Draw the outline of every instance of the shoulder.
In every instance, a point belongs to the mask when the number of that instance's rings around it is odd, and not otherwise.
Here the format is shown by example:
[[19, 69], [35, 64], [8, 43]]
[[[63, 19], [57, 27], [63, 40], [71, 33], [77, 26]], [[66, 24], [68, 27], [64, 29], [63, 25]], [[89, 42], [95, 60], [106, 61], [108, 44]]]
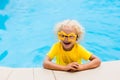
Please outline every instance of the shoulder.
[[57, 48], [59, 48], [61, 44], [59, 43], [61, 42], [57, 42], [53, 44], [52, 47]]
[[54, 46], [59, 46], [60, 44], [60, 42], [57, 42], [52, 45]]
[[76, 48], [85, 48], [83, 46], [78, 43], [75, 44]]

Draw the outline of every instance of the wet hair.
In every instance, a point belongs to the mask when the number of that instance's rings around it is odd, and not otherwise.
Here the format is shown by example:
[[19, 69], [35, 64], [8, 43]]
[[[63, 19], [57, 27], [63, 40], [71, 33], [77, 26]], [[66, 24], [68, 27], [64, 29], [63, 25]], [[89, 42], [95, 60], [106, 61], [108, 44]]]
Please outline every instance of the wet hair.
[[56, 34], [60, 31], [63, 29], [61, 28], [68, 27], [75, 29], [77, 37], [77, 40], [81, 40], [83, 37], [84, 32], [85, 33], [84, 29], [80, 24], [78, 21], [74, 20], [64, 20], [64, 21], [57, 23], [55, 27], [55, 34]]

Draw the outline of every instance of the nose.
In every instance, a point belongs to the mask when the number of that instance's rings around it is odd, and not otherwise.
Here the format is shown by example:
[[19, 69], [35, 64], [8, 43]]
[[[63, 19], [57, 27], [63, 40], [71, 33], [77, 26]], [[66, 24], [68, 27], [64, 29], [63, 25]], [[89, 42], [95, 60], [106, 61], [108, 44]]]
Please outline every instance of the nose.
[[63, 40], [68, 41], [68, 36], [65, 36], [65, 39]]

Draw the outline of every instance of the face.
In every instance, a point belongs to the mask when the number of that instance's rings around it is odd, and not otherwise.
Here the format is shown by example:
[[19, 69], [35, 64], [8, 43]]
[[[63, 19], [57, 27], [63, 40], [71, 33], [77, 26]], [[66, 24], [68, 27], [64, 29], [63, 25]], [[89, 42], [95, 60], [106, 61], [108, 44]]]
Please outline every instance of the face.
[[68, 51], [72, 49], [75, 43], [76, 43], [77, 37], [75, 29], [68, 27], [64, 27], [64, 29], [63, 27], [59, 33], [58, 31], [58, 37], [61, 42], [62, 45], [64, 50]]

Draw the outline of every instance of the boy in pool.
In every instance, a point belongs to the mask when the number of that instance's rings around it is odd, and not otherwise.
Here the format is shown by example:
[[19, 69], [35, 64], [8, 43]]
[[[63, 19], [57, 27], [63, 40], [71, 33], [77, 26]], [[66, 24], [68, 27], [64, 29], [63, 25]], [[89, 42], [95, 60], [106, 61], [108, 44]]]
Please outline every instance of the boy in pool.
[[[100, 60], [100, 59], [88, 51], [82, 46], [77, 42], [82, 38], [84, 31], [83, 27], [76, 21], [74, 20], [66, 20], [62, 22], [61, 22], [56, 25], [56, 32], [58, 36], [59, 41], [53, 45], [51, 49], [48, 53], [44, 61], [43, 66], [44, 68], [49, 69], [55, 70], [68, 71], [72, 72], [85, 70], [95, 68], [99, 66], [100, 66], [101, 61]], [[82, 59], [86, 60], [90, 60], [89, 61], [88, 63], [82, 64]], [[55, 58], [56, 59], [56, 63], [54, 63], [51, 61]]]

